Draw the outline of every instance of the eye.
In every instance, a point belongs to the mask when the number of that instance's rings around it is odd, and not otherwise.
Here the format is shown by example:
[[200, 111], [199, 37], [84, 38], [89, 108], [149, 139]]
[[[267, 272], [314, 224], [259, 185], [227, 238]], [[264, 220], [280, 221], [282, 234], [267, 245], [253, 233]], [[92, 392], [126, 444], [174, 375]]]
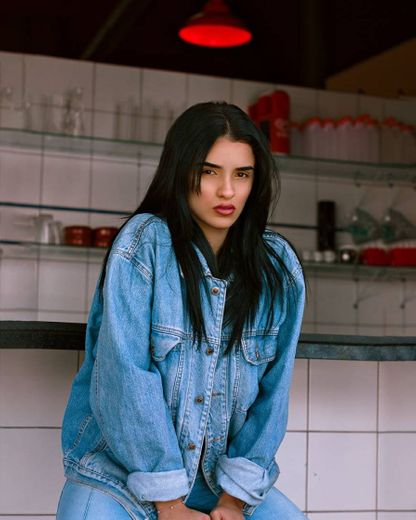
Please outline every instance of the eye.
[[202, 174], [215, 174], [215, 171], [210, 169], [203, 169], [202, 172]]
[[237, 174], [240, 178], [248, 178], [249, 176], [249, 174], [243, 171], [238, 171]]

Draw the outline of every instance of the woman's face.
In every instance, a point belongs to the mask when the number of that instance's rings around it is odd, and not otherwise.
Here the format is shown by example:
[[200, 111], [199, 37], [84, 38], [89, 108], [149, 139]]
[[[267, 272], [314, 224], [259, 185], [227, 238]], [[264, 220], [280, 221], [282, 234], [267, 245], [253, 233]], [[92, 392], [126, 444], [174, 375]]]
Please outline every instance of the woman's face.
[[217, 252], [226, 236], [229, 228], [236, 222], [242, 211], [253, 185], [255, 160], [251, 146], [246, 143], [233, 141], [226, 137], [220, 137], [214, 144], [207, 155], [202, 167], [200, 187], [201, 193], [191, 192], [188, 197], [188, 203], [192, 213], [215, 252]]

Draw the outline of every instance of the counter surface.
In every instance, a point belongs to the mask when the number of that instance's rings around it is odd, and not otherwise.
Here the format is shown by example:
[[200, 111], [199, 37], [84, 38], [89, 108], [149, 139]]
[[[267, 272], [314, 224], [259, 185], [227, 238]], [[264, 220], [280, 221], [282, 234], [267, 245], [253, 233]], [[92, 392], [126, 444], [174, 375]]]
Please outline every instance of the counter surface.
[[[416, 337], [391, 337], [317, 334], [306, 333], [300, 335], [296, 357], [306, 359], [326, 359], [376, 361], [416, 361]], [[0, 348], [17, 349], [84, 350], [86, 323], [47, 322], [37, 321], [0, 321]]]

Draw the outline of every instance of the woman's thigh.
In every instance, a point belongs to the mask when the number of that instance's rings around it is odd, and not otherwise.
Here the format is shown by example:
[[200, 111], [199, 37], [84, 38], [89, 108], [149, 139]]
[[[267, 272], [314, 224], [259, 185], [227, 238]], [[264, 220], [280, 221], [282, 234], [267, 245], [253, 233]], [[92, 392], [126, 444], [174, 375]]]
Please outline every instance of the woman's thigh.
[[306, 516], [282, 493], [274, 487], [272, 487], [264, 500], [255, 510], [251, 516], [246, 516], [247, 519], [254, 520], [306, 520]]
[[56, 520], [101, 520], [105, 519], [118, 520], [131, 520], [131, 516], [118, 501], [106, 493], [92, 487], [66, 480], [59, 502]]

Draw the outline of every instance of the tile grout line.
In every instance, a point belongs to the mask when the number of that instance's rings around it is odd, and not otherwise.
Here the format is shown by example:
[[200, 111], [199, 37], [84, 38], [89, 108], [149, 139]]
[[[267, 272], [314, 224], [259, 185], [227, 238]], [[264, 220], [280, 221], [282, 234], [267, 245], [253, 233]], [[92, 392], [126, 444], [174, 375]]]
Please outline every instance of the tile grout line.
[[310, 400], [310, 361], [308, 358], [307, 362], [307, 366], [306, 397], [306, 449], [305, 480], [305, 512], [308, 512], [309, 499], [308, 495], [309, 491], [309, 432], [310, 420], [309, 416]]
[[377, 362], [377, 370], [376, 395], [377, 397], [376, 404], [376, 459], [375, 478], [375, 498], [376, 516], [376, 520], [378, 520], [379, 498], [378, 492], [379, 486], [379, 436], [380, 422], [379, 418], [380, 408], [380, 362]]

